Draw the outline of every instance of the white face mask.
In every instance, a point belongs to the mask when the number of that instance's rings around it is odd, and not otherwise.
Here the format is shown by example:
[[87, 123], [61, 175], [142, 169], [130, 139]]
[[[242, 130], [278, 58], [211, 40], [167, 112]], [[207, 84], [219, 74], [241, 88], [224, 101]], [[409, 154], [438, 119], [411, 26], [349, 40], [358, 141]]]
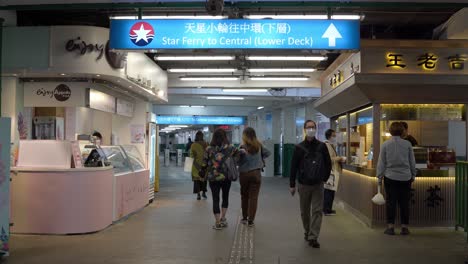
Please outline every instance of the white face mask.
[[335, 144], [336, 144], [337, 140], [336, 141], [336, 137], [331, 137], [329, 141], [330, 143]]
[[316, 133], [316, 129], [312, 128], [308, 128], [307, 130], [306, 128], [306, 133], [307, 137], [313, 138], [314, 136], [315, 138]]

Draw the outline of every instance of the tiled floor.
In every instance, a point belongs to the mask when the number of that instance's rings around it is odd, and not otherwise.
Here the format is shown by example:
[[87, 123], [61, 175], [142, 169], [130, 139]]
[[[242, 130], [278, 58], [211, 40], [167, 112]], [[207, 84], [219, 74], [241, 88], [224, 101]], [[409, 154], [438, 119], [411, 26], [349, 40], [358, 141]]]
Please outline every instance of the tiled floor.
[[[387, 237], [382, 234], [382, 230], [373, 230], [363, 225], [346, 212], [339, 211], [337, 216], [325, 218], [321, 236], [322, 249], [316, 250], [307, 246], [303, 239], [299, 213], [298, 198], [289, 195], [287, 180], [279, 178], [264, 178], [262, 187], [256, 226], [253, 230], [239, 228], [236, 233], [240, 204], [239, 188], [237, 182], [233, 186], [231, 197], [230, 212], [228, 216], [229, 228], [221, 231], [212, 231], [211, 198], [207, 201], [196, 201], [191, 193], [192, 187], [190, 177], [179, 168], [162, 168], [161, 191], [157, 195], [156, 202], [124, 221], [96, 234], [69, 236], [11, 236], [11, 255], [5, 262], [9, 264], [27, 264], [31, 263], [50, 264], [99, 263], [136, 263], [178, 264], [187, 263], [214, 264], [241, 263], [274, 264], [282, 263], [293, 264], [311, 263], [384, 264], [408, 263], [447, 264], [463, 263], [466, 252], [466, 244], [463, 233], [457, 232], [450, 229], [414, 229], [411, 237]], [[248, 256], [251, 249], [255, 258], [250, 262]]]

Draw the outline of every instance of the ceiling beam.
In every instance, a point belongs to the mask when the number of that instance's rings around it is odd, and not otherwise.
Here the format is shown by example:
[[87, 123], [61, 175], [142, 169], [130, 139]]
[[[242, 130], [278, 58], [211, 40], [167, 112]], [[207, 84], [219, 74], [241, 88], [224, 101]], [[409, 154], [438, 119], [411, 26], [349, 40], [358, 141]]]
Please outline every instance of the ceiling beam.
[[[225, 8], [239, 8], [243, 9], [262, 8], [282, 8], [305, 7], [342, 8], [350, 7], [361, 8], [371, 7], [382, 8], [395, 8], [399, 9], [412, 8], [460, 8], [467, 7], [467, 4], [460, 1], [448, 2], [440, 2], [436, 3], [432, 2], [364, 2], [361, 1], [345, 2], [313, 1], [260, 1], [252, 2], [248, 1], [242, 2], [225, 2]], [[87, 3], [65, 4], [42, 4], [8, 5], [0, 6], [0, 10], [68, 10], [113, 9], [165, 8], [199, 8], [204, 10], [205, 6], [205, 1], [197, 2], [167, 2], [145, 3]]]

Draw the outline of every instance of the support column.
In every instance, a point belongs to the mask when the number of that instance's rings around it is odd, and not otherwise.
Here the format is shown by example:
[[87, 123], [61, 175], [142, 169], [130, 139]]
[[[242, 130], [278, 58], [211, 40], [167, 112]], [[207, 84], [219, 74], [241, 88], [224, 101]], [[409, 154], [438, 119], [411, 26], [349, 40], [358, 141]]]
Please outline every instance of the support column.
[[350, 152], [351, 146], [350, 148], [351, 140], [350, 142], [351, 134], [351, 128], [350, 117], [350, 113], [347, 113], [346, 116], [346, 132], [347, 130], [346, 137], [346, 155], [348, 163], [352, 162], [351, 161], [351, 150]]
[[466, 159], [468, 162], [468, 104], [465, 104], [464, 109], [465, 107], [465, 114], [464, 112], [465, 118], [465, 134], [466, 142], [465, 146], [466, 152]]
[[[5, 20], [2, 18], [0, 18], [0, 73], [3, 73], [2, 72], [2, 54], [3, 46], [2, 48], [3, 34], [3, 24]], [[2, 117], [1, 108], [2, 110], [2, 97], [3, 99], [2, 92], [2, 75], [0, 74], [0, 117]]]
[[381, 114], [381, 105], [379, 104], [373, 104], [372, 112], [373, 128], [373, 155], [372, 166], [375, 168], [377, 164], [380, 152], [380, 142], [381, 136], [380, 132], [381, 128], [381, 124], [380, 120]]
[[283, 136], [284, 138], [282, 154], [282, 173], [283, 177], [290, 177], [290, 167], [292, 156], [296, 142], [296, 107], [290, 107], [283, 110]]
[[282, 141], [281, 139], [282, 135], [282, 129], [281, 110], [274, 110], [272, 113], [272, 143], [274, 147], [273, 151], [274, 161], [274, 175], [281, 175], [282, 173], [282, 148], [283, 146], [281, 145]]

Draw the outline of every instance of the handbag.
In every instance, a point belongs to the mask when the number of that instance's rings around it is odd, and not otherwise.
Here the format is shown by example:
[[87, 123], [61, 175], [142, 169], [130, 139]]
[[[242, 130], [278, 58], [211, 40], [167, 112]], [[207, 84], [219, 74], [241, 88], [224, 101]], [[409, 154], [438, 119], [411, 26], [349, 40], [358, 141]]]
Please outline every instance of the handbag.
[[194, 164], [194, 159], [190, 157], [186, 157], [184, 165], [184, 172], [192, 172], [193, 162]]
[[382, 193], [381, 192], [381, 186], [379, 183], [378, 188], [378, 193], [371, 199], [373, 203], [380, 206], [385, 204], [386, 202], [384, 197]]

